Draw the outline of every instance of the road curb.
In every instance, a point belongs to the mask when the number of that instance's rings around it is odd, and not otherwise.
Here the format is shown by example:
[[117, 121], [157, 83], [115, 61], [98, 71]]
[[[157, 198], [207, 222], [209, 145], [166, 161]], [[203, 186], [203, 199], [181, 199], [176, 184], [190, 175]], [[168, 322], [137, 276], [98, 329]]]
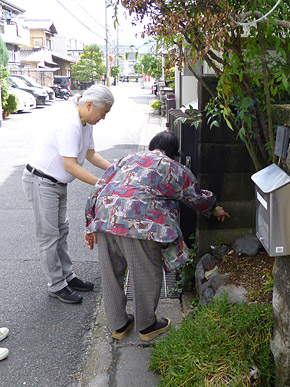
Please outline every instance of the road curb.
[[87, 353], [86, 364], [83, 370], [82, 378], [79, 387], [102, 387], [109, 386], [109, 371], [113, 361], [112, 348], [112, 341], [105, 314], [103, 299], [101, 299], [99, 306], [97, 309], [92, 329], [92, 333], [90, 347]]

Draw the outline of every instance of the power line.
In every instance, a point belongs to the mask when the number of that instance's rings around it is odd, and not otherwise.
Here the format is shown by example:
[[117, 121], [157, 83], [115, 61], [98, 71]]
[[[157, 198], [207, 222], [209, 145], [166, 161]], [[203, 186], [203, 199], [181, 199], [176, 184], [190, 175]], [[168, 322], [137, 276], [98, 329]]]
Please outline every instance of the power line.
[[106, 38], [98, 34], [86, 25], [78, 18], [69, 10], [62, 4], [60, 0], [56, 0], [58, 4], [59, 3], [73, 18], [74, 18], [87, 29], [92, 33], [100, 38], [105, 40], [106, 42]]
[[75, 3], [78, 4], [78, 5], [92, 20], [100, 26], [105, 29], [106, 27], [104, 26], [100, 23], [93, 17], [92, 16], [78, 1], [74, 0]]
[[281, 1], [282, 0], [278, 0], [277, 2], [271, 10], [267, 13], [258, 19], [252, 20], [254, 21], [246, 22], [238, 22], [234, 20], [232, 21], [238, 25], [243, 26], [247, 26], [258, 23], [269, 16], [275, 9], [279, 4]]

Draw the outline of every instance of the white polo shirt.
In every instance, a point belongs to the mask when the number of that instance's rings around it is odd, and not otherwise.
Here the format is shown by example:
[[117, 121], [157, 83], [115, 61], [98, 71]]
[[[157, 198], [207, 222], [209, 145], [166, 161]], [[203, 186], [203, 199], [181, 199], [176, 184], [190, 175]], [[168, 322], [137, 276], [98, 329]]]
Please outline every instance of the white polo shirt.
[[74, 106], [66, 117], [66, 121], [46, 131], [38, 143], [37, 143], [29, 163], [33, 167], [63, 183], [67, 183], [71, 182], [76, 178], [65, 170], [62, 157], [72, 157], [77, 158], [77, 163], [82, 166], [84, 163], [88, 149], [94, 149], [93, 130], [93, 126], [89, 124], [82, 126], [78, 111]]

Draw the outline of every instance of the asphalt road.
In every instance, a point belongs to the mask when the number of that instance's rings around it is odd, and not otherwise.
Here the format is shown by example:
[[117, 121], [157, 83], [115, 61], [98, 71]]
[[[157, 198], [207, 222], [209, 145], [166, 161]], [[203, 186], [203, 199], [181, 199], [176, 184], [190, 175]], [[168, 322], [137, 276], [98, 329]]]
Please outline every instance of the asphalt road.
[[[80, 378], [90, 344], [92, 328], [97, 322], [99, 305], [101, 297], [101, 282], [98, 265], [97, 250], [90, 252], [82, 241], [84, 223], [84, 209], [87, 197], [91, 191], [91, 187], [79, 181], [75, 181], [69, 185], [69, 213], [70, 223], [69, 246], [76, 274], [81, 278], [95, 282], [95, 291], [85, 293], [82, 305], [69, 305], [47, 295], [46, 282], [38, 259], [37, 246], [35, 241], [33, 216], [22, 190], [21, 176], [38, 135], [62, 115], [66, 113], [66, 109], [70, 101], [56, 101], [53, 105], [35, 109], [32, 112], [12, 115], [6, 119], [0, 133], [0, 221], [1, 227], [0, 250], [0, 326], [7, 326], [10, 330], [9, 337], [0, 343], [0, 347], [9, 347], [10, 353], [8, 358], [0, 362], [0, 387], [62, 387], [75, 386]], [[106, 120], [97, 124], [95, 128], [95, 140], [96, 150], [104, 157], [111, 161], [137, 149], [148, 110], [151, 91], [142, 89], [139, 84], [122, 84], [112, 88], [116, 101]], [[97, 175], [102, 173], [87, 163], [85, 167]]]

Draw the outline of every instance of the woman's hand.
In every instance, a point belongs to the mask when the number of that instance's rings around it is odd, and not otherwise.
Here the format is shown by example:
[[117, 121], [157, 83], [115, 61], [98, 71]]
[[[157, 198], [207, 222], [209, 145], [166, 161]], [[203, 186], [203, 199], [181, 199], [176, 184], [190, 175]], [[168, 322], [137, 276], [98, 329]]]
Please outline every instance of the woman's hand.
[[97, 234], [95, 233], [86, 233], [85, 231], [84, 236], [84, 241], [87, 245], [90, 250], [92, 250], [94, 248], [94, 244], [97, 244]]
[[220, 222], [221, 219], [222, 223], [224, 221], [226, 217], [230, 218], [230, 216], [228, 212], [224, 211], [224, 209], [220, 206], [216, 206], [214, 211], [213, 214]]

